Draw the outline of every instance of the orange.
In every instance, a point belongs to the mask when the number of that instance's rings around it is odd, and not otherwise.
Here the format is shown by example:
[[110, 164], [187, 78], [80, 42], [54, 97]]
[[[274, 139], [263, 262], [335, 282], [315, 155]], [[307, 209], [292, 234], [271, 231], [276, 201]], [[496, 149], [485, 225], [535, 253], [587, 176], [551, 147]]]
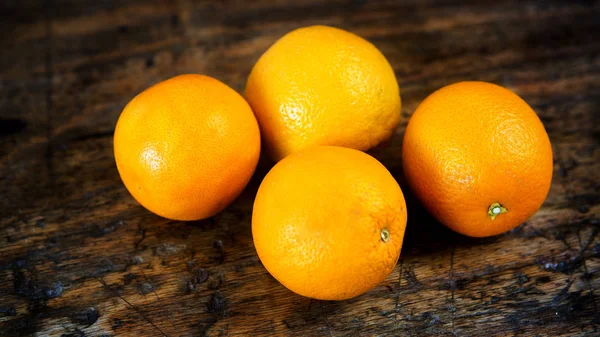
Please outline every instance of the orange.
[[373, 45], [355, 34], [336, 28], [324, 26], [312, 26], [295, 30], [282, 37], [262, 55], [252, 70], [247, 82], [245, 95], [257, 118], [266, 148], [273, 159], [278, 160], [292, 153], [314, 145], [336, 145], [365, 151], [389, 139], [395, 131], [399, 122], [401, 104], [399, 88], [393, 69], [379, 50]]
[[439, 221], [458, 233], [473, 237], [483, 237], [496, 235], [512, 229], [530, 217], [540, 208], [550, 188], [553, 168], [552, 150], [548, 136], [541, 121], [529, 105], [513, 92], [494, 84], [482, 82], [460, 82], [440, 89], [429, 96], [421, 103], [411, 118], [405, 132], [403, 147], [403, 161], [406, 178], [411, 188], [425, 206]]
[[197, 220], [215, 215], [235, 199], [242, 191], [254, 172], [260, 153], [260, 136], [257, 122], [249, 106], [243, 98], [231, 88], [215, 79], [200, 75], [181, 75], [154, 85], [133, 98], [124, 109], [118, 121], [114, 136], [114, 153], [119, 173], [126, 187], [136, 200], [150, 211], [167, 218], [179, 220]]
[[287, 288], [301, 295], [322, 300], [341, 300], [358, 296], [379, 284], [394, 268], [400, 255], [406, 223], [406, 207], [402, 191], [392, 176], [382, 164], [369, 155], [354, 149], [329, 146], [317, 146], [290, 155], [274, 166], [264, 179], [258, 191], [254, 205], [252, 220], [252, 231], [255, 247], [262, 262], [268, 271]]

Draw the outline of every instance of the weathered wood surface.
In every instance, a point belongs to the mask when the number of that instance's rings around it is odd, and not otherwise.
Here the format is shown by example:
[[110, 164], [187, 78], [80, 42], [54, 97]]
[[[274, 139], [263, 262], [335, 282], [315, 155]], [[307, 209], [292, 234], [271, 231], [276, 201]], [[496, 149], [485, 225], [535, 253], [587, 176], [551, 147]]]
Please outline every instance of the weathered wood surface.
[[[10, 0], [0, 3], [0, 252], [0, 336], [226, 336], [243, 335], [338, 336], [445, 335], [468, 336], [569, 336], [600, 335], [600, 33], [600, 1], [354, 1], [234, 1], [228, 2], [128, 0], [124, 1], [58, 1]], [[404, 119], [391, 146], [377, 155], [402, 184], [409, 201], [409, 224], [401, 259], [392, 274], [377, 288], [358, 298], [341, 302], [316, 301], [297, 296], [280, 285], [264, 270], [253, 248], [250, 227], [252, 198], [270, 163], [264, 159], [245, 193], [223, 213], [207, 221], [184, 223], [161, 219], [138, 206], [121, 183], [113, 160], [111, 136], [120, 111], [131, 97], [151, 84], [184, 72], [211, 74], [241, 92], [253, 63], [270, 44], [292, 28], [319, 23], [346, 28], [374, 42], [392, 63], [401, 86]], [[402, 135], [409, 116], [424, 97], [441, 86], [464, 79], [487, 80], [509, 87], [530, 103], [544, 122], [554, 147], [555, 169], [551, 191], [542, 209], [524, 225], [507, 234], [488, 239], [473, 240], [451, 233], [430, 218], [413, 200], [403, 182], [400, 155]]]

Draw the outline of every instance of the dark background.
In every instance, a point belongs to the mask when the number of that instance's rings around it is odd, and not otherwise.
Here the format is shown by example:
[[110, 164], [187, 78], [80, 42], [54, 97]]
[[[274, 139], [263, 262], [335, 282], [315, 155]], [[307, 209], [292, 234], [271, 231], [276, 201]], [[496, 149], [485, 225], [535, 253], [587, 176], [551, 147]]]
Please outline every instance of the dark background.
[[[596, 1], [223, 1], [22, 1], [1, 1], [0, 10], [0, 336], [99, 336], [232, 336], [236, 335], [345, 336], [405, 335], [414, 336], [574, 336], [599, 334], [600, 248], [600, 111], [600, 2]], [[398, 266], [380, 286], [357, 298], [341, 302], [317, 301], [295, 295], [276, 282], [260, 264], [253, 247], [249, 222], [254, 193], [271, 164], [263, 159], [246, 192], [224, 212], [209, 220], [186, 223], [167, 220], [151, 214], [134, 201], [121, 182], [112, 155], [112, 135], [117, 118], [128, 100], [150, 85], [181, 73], [202, 73], [218, 78], [241, 93], [253, 63], [275, 40], [296, 27], [323, 23], [350, 30], [376, 44], [392, 64], [401, 87], [403, 120], [390, 147], [376, 154], [402, 185], [410, 206], [408, 231]], [[538, 112], [552, 140], [555, 162], [552, 189], [542, 209], [523, 226], [498, 237], [475, 240], [456, 235], [432, 220], [413, 199], [403, 181], [400, 150], [405, 125], [418, 104], [435, 89], [460, 80], [483, 80], [503, 85], [519, 94]]]

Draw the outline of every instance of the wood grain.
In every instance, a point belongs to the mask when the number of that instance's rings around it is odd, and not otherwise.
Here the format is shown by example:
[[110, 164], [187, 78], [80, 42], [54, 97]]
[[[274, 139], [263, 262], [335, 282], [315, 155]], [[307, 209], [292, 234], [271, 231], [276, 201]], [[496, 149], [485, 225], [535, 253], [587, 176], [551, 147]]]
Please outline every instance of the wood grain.
[[[0, 3], [1, 52], [0, 60], [0, 336], [305, 336], [572, 336], [600, 334], [600, 76], [600, 1], [372, 1], [196, 1], [192, 0], [56, 1], [11, 0]], [[279, 37], [296, 27], [322, 23], [347, 29], [372, 41], [386, 56], [396, 72], [402, 91], [403, 120], [390, 147], [375, 154], [401, 183], [409, 204], [409, 223], [401, 258], [393, 273], [377, 288], [355, 299], [341, 302], [316, 301], [295, 295], [276, 282], [261, 265], [253, 246], [250, 227], [252, 202], [260, 181], [272, 164], [264, 158], [244, 194], [224, 212], [209, 220], [187, 223], [162, 219], [139, 207], [122, 185], [114, 163], [111, 138], [116, 120], [127, 101], [144, 88], [177, 74], [191, 72], [214, 76], [241, 92], [254, 61]], [[496, 82], [517, 92], [538, 112], [550, 136], [555, 156], [553, 186], [541, 210], [519, 228], [498, 237], [474, 240], [454, 234], [434, 221], [413, 198], [403, 179], [400, 156], [402, 136], [411, 113], [428, 94], [447, 83], [474, 79]]]

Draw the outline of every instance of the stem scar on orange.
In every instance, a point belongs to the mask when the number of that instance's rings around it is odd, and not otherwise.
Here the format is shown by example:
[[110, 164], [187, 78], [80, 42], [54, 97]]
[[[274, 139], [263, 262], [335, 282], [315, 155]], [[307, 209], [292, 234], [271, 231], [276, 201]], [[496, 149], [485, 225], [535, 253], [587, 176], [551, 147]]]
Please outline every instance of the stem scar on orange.
[[207, 218], [221, 211], [239, 195], [252, 176], [258, 161], [260, 150], [260, 137], [258, 124], [248, 104], [238, 93], [218, 80], [202, 75], [180, 75], [152, 86], [133, 98], [125, 108], [119, 118], [114, 135], [114, 154], [118, 170], [125, 185], [134, 198], [147, 209], [163, 217], [179, 220], [195, 220]]
[[264, 179], [258, 191], [254, 205], [252, 219], [252, 231], [255, 247], [262, 262], [268, 271], [287, 288], [301, 295], [322, 300], [341, 300], [351, 298], [366, 292], [384, 280], [394, 268], [398, 260], [403, 241], [407, 217], [405, 201], [399, 185], [383, 165], [369, 155], [354, 149], [329, 146], [317, 146], [300, 151], [285, 158], [273, 167]]
[[425, 206], [440, 222], [457, 232], [471, 237], [483, 237], [497, 235], [516, 227], [530, 217], [539, 209], [546, 197], [551, 184], [553, 165], [551, 144], [541, 121], [528, 104], [513, 92], [497, 85], [484, 82], [460, 82], [440, 89], [429, 96], [421, 103], [411, 118], [405, 132], [402, 155], [405, 175], [409, 185]]

